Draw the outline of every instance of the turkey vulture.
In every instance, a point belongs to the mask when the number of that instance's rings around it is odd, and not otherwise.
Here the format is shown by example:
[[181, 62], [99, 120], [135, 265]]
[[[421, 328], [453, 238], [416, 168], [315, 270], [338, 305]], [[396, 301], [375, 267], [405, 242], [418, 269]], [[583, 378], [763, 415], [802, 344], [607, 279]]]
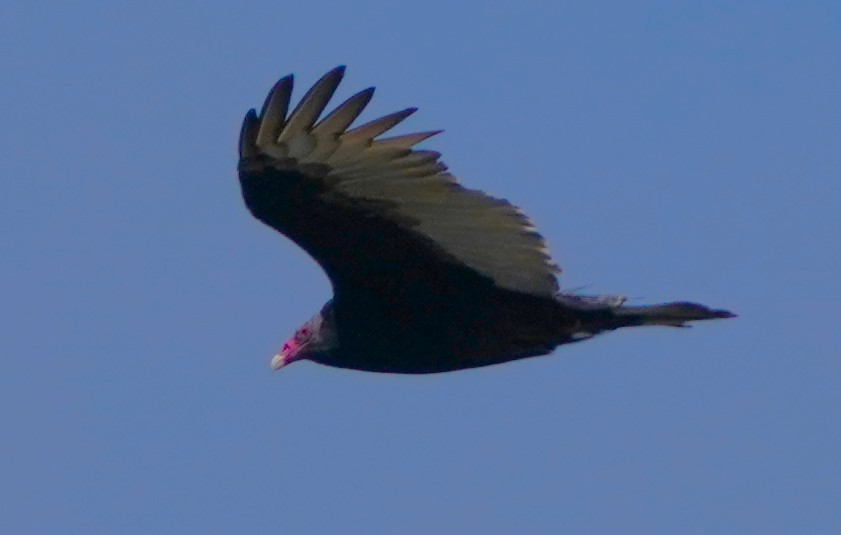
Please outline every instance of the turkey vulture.
[[734, 317], [732, 313], [685, 301], [647, 306], [626, 306], [624, 297], [586, 296], [561, 292], [556, 278], [559, 268], [552, 262], [542, 237], [524, 213], [508, 202], [462, 186], [439, 159], [441, 153], [413, 148], [439, 131], [422, 132], [383, 138], [384, 134], [417, 110], [410, 107], [350, 129], [351, 125], [370, 101], [375, 88], [364, 89], [319, 119], [345, 73], [341, 66], [325, 74], [289, 113], [293, 75], [280, 79], [269, 93], [259, 115], [252, 108], [245, 117], [240, 136], [238, 173], [245, 204], [256, 218], [293, 240], [320, 264], [331, 281], [335, 296], [317, 314], [300, 328], [271, 361], [273, 370], [303, 358], [336, 367], [369, 371], [412, 374], [443, 372], [478, 367], [550, 353], [559, 345], [583, 340], [621, 327], [651, 325], [684, 326], [689, 321]]

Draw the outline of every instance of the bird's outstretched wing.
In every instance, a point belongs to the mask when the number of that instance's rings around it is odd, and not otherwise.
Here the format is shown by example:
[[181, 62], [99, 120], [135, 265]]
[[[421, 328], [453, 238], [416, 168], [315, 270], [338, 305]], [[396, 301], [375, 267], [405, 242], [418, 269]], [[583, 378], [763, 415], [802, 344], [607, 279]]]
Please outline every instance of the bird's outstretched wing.
[[422, 132], [386, 138], [379, 137], [416, 111], [410, 107], [353, 128], [349, 128], [373, 96], [374, 88], [363, 89], [319, 120], [345, 72], [341, 66], [324, 75], [289, 113], [293, 76], [284, 77], [272, 88], [259, 115], [253, 109], [246, 115], [241, 133], [239, 172], [245, 202], [254, 216], [292, 239], [322, 265], [338, 293], [342, 285], [364, 286], [398, 284], [403, 280], [420, 280], [411, 273], [424, 274], [436, 284], [456, 284], [445, 276], [442, 265], [474, 272], [503, 289], [552, 298], [558, 290], [557, 266], [552, 262], [541, 236], [523, 213], [508, 202], [459, 185], [440, 160], [440, 153], [412, 148], [437, 132]]

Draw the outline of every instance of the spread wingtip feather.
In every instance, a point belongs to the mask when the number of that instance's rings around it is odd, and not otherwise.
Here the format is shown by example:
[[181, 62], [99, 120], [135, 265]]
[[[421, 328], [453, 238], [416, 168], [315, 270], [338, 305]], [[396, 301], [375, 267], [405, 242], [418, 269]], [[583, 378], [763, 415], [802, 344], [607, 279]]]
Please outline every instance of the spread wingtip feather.
[[275, 143], [284, 125], [290, 102], [294, 82], [294, 78], [291, 74], [280, 79], [271, 89], [265, 100], [259, 116], [260, 120], [259, 132], [256, 138], [256, 143], [258, 147], [266, 147]]
[[313, 128], [312, 134], [316, 135], [339, 134], [345, 131], [350, 125], [361, 113], [370, 101], [375, 91], [375, 87], [370, 87], [357, 93], [348, 99], [331, 112]]
[[374, 120], [347, 131], [342, 135], [342, 139], [349, 142], [369, 141], [394, 127], [401, 122], [417, 111], [416, 107], [410, 107]]
[[239, 156], [241, 160], [255, 157], [260, 153], [255, 144], [260, 123], [255, 109], [251, 109], [245, 116], [242, 124], [239, 145]]
[[282, 143], [295, 136], [303, 134], [311, 130], [315, 122], [327, 106], [343, 77], [345, 69], [343, 65], [333, 69], [319, 79], [307, 92], [291, 114], [276, 142]]

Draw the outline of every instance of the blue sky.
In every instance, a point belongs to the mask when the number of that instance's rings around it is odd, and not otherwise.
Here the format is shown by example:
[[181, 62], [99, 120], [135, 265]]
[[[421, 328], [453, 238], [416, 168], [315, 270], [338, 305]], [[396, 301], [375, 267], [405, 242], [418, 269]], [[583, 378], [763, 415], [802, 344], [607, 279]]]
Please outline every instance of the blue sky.
[[[841, 366], [839, 316], [841, 256], [841, 5], [836, 2], [430, 2], [245, 2], [117, 3], [11, 2], [0, 5], [0, 278], [4, 372], [0, 376], [0, 532], [17, 534], [98, 533], [803, 533], [841, 533]], [[365, 374], [300, 362], [273, 375], [267, 362], [283, 341], [330, 297], [330, 286], [318, 266], [292, 244], [251, 218], [242, 204], [235, 173], [237, 132], [244, 112], [259, 105], [276, 78], [294, 71], [299, 90], [339, 63], [349, 65], [338, 99], [373, 84], [379, 88], [365, 118], [418, 105], [403, 131], [446, 129], [429, 143], [464, 183], [513, 200], [533, 217], [563, 268], [562, 287], [639, 297], [638, 303], [685, 298], [735, 310], [742, 317], [685, 330], [628, 329], [536, 359], [466, 372], [422, 377]]]

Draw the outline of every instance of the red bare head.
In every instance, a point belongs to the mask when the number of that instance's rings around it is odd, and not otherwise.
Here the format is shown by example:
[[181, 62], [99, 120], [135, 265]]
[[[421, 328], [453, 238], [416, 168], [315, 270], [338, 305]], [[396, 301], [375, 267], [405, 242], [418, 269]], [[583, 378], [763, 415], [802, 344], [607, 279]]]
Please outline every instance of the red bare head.
[[271, 362], [271, 366], [273, 370], [277, 370], [289, 363], [302, 359], [306, 353], [306, 348], [309, 341], [312, 337], [312, 331], [305, 325], [296, 331], [294, 335], [285, 343], [281, 349], [273, 358]]
[[335, 341], [334, 333], [320, 312], [297, 330], [293, 336], [285, 343], [281, 349], [271, 360], [271, 366], [273, 370], [277, 370], [294, 361], [307, 359], [316, 354], [330, 349]]

